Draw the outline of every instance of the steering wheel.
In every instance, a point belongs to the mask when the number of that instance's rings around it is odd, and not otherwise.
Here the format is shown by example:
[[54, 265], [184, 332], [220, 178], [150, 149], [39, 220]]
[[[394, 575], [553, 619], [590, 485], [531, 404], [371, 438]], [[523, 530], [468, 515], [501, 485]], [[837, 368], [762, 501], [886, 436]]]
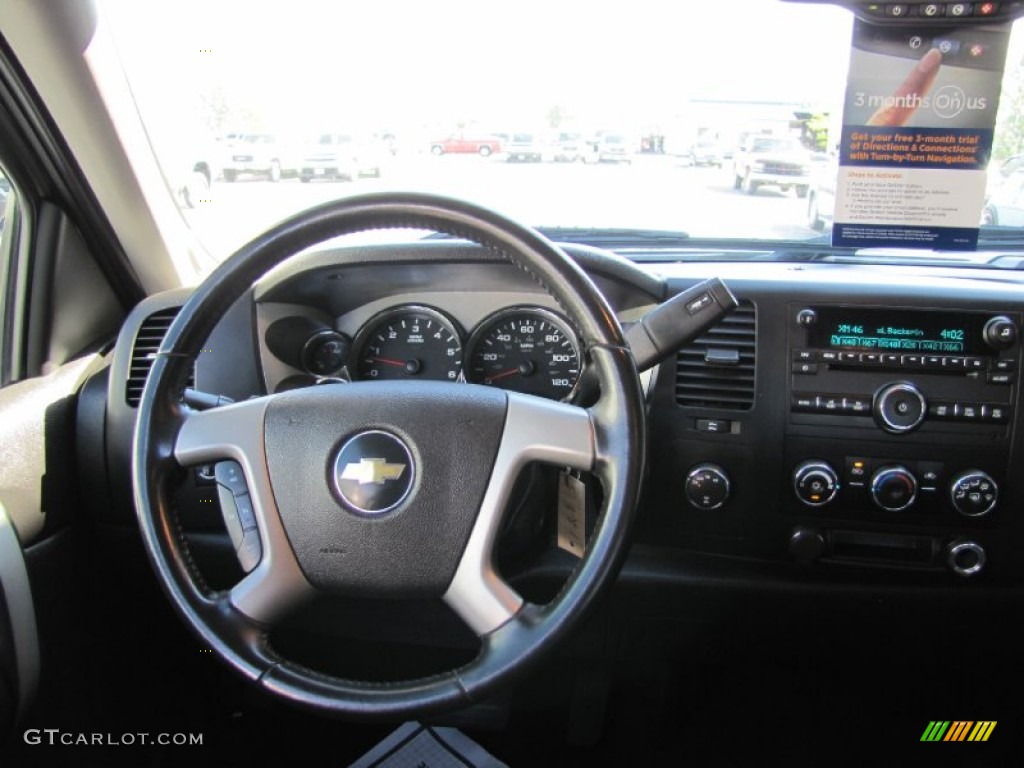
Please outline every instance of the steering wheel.
[[[161, 585], [186, 623], [232, 667], [273, 694], [307, 708], [357, 718], [419, 717], [476, 703], [496, 692], [564, 638], [617, 573], [638, 499], [645, 457], [645, 418], [639, 376], [614, 314], [588, 277], [556, 246], [536, 232], [467, 202], [416, 194], [374, 194], [325, 203], [282, 222], [227, 259], [195, 291], [172, 324], [154, 360], [139, 406], [133, 451], [134, 500], [144, 544]], [[528, 273], [553, 295], [581, 334], [586, 361], [600, 386], [596, 403], [585, 408], [479, 385], [442, 382], [357, 382], [293, 390], [198, 412], [183, 404], [182, 395], [193, 360], [221, 317], [263, 274], [293, 254], [330, 238], [370, 229], [399, 227], [428, 229], [471, 240], [499, 254]], [[368, 597], [440, 597], [481, 639], [479, 655], [463, 667], [425, 678], [388, 683], [347, 680], [313, 671], [280, 656], [269, 644], [270, 629], [292, 608], [317, 591]], [[600, 514], [584, 556], [558, 595], [547, 605], [528, 604], [496, 571], [492, 553], [515, 479], [525, 464], [535, 461], [592, 472], [602, 485]], [[257, 564], [229, 591], [209, 590], [192, 561], [171, 498], [183, 467], [229, 459], [241, 465], [256, 524], [242, 540]]]

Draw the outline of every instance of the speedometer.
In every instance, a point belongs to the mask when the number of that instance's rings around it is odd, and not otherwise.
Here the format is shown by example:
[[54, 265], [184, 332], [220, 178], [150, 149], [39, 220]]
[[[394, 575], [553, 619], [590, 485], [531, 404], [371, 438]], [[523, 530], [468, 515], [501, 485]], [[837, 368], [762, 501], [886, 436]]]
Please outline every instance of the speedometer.
[[469, 341], [468, 376], [469, 381], [557, 400], [566, 399], [574, 390], [580, 374], [580, 358], [578, 344], [566, 321], [548, 310], [530, 307], [518, 307], [499, 312], [481, 323]]
[[392, 309], [370, 320], [359, 334], [354, 345], [356, 378], [366, 380], [419, 379], [457, 381], [462, 377], [462, 349], [459, 334], [453, 323], [438, 311], [426, 307], [409, 305]]

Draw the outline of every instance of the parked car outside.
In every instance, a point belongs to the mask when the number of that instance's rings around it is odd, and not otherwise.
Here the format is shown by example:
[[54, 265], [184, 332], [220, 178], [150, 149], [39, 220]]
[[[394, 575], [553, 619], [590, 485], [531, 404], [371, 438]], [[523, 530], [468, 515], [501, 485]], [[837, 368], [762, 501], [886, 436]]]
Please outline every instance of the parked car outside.
[[274, 182], [296, 174], [296, 166], [284, 144], [275, 135], [262, 133], [243, 134], [228, 141], [222, 172], [225, 181], [233, 182], [244, 176], [253, 176], [262, 177]]
[[734, 157], [734, 188], [753, 195], [760, 187], [770, 185], [779, 187], [783, 192], [794, 188], [798, 197], [807, 197], [811, 182], [811, 161], [810, 154], [795, 137], [756, 135], [747, 138]]
[[451, 136], [431, 143], [430, 150], [433, 155], [438, 156], [449, 154], [477, 154], [483, 157], [488, 157], [501, 151], [502, 147], [500, 139], [493, 136], [468, 136], [460, 134]]
[[379, 142], [369, 139], [359, 139], [347, 133], [323, 133], [308, 145], [299, 168], [299, 178], [305, 184], [314, 179], [321, 179], [354, 181], [362, 176], [379, 177], [387, 148]]
[[541, 162], [546, 159], [553, 159], [554, 155], [553, 147], [545, 141], [540, 134], [529, 132], [525, 133], [512, 133], [508, 142], [502, 146], [507, 162]]
[[602, 133], [597, 138], [595, 144], [596, 162], [631, 164], [633, 156], [638, 150], [637, 142], [631, 142], [624, 134], [616, 133]]
[[689, 155], [691, 164], [695, 166], [710, 166], [721, 167], [724, 159], [722, 149], [720, 145], [717, 141], [707, 140], [698, 140], [691, 146]]
[[587, 145], [582, 134], [570, 132], [559, 132], [555, 138], [553, 149], [553, 160], [556, 162], [576, 162], [584, 160], [587, 150]]

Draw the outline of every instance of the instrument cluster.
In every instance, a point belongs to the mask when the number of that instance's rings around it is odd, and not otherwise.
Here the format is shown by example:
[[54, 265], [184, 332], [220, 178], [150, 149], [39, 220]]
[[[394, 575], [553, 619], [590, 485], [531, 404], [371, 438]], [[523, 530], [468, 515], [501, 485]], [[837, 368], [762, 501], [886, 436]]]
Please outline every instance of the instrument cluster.
[[323, 381], [429, 380], [476, 383], [557, 400], [566, 400], [575, 392], [582, 368], [580, 341], [566, 318], [548, 309], [530, 304], [503, 308], [487, 316], [467, 334], [452, 317], [437, 308], [420, 304], [404, 304], [386, 309], [367, 320], [353, 337], [304, 317], [285, 317], [271, 324], [265, 333], [268, 350], [283, 362], [306, 373], [282, 381], [277, 391]]

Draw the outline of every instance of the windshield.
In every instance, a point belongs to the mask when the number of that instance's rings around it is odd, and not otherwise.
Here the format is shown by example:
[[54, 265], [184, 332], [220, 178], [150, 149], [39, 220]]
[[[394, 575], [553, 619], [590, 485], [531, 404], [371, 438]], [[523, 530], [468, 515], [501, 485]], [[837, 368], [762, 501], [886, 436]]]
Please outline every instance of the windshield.
[[[329, 199], [382, 190], [426, 191], [468, 199], [545, 230], [659, 230], [694, 239], [764, 244], [829, 243], [838, 146], [851, 52], [853, 14], [833, 6], [760, 0], [733, 0], [724, 16], [720, 3], [687, 4], [685, 24], [675, 23], [678, 5], [645, 0], [598, 12], [592, 2], [523, 3], [486, 9], [466, 0], [378, 3], [292, 2], [283, 10], [254, 3], [183, 0], [161, 4], [111, 0], [101, 6], [157, 157], [185, 219], [215, 257], [222, 258], [285, 216]], [[1011, 39], [984, 209], [977, 214], [985, 233], [1005, 238], [1024, 225], [1024, 201], [998, 187], [1014, 175], [1024, 151], [1024, 81], [1021, 76], [1022, 35], [1018, 24]], [[322, 145], [348, 144], [345, 153], [315, 154], [311, 135]], [[790, 167], [754, 155], [781, 153]]]

